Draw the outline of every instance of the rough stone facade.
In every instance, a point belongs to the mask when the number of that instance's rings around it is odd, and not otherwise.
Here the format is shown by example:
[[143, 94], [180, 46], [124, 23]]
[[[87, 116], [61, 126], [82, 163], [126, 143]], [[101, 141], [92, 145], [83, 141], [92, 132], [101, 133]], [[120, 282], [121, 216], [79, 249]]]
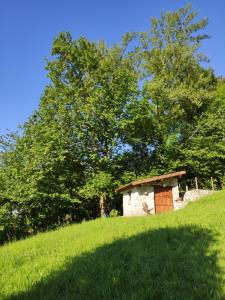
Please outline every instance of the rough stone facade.
[[[165, 180], [161, 183], [151, 183], [134, 187], [130, 190], [123, 193], [123, 215], [126, 216], [140, 216], [148, 214], [155, 214], [155, 209], [154, 190], [154, 186], [159, 185], [166, 187], [167, 186], [171, 186], [172, 188], [173, 202], [174, 210], [181, 208], [180, 206], [179, 195], [178, 182], [177, 178], [174, 178]], [[148, 207], [148, 213], [144, 208]]]
[[190, 190], [185, 193], [183, 198], [184, 202], [193, 201], [197, 200], [202, 197], [208, 195], [212, 194], [215, 191], [210, 190], [198, 189], [192, 189], [194, 190]]

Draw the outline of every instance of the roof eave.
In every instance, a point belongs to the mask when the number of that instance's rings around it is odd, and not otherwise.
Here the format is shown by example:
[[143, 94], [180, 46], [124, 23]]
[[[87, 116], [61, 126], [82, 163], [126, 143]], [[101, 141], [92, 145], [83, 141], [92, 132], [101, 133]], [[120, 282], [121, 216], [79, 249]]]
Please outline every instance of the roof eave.
[[116, 189], [116, 192], [121, 193], [129, 190], [136, 186], [144, 185], [149, 183], [153, 183], [158, 181], [162, 181], [167, 179], [174, 178], [178, 177], [179, 178], [186, 174], [186, 171], [178, 171], [173, 173], [162, 175], [151, 178], [140, 180], [134, 181], [130, 183], [120, 187], [121, 188]]

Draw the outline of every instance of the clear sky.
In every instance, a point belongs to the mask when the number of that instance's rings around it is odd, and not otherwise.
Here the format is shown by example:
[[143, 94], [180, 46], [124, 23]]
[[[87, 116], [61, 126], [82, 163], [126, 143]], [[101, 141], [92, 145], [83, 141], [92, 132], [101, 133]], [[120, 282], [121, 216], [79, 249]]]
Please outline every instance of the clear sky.
[[209, 25], [206, 31], [211, 35], [211, 39], [204, 42], [202, 50], [210, 59], [210, 65], [215, 71], [216, 75], [225, 75], [225, 0], [195, 0], [191, 1], [173, 0], [82, 0], [0, 0], [0, 37], [1, 41], [0, 50], [0, 134], [6, 133], [6, 129], [16, 130], [17, 126], [25, 121], [37, 107], [42, 93], [47, 82], [45, 67], [45, 58], [49, 58], [53, 39], [61, 31], [70, 31], [75, 39], [81, 35], [85, 35], [92, 40], [104, 39], [109, 45], [120, 41], [121, 36], [128, 31], [141, 31], [149, 28], [149, 21], [152, 16], [158, 17], [161, 11], [172, 10], [179, 8], [191, 2], [195, 10], [199, 11], [199, 17], [209, 17]]

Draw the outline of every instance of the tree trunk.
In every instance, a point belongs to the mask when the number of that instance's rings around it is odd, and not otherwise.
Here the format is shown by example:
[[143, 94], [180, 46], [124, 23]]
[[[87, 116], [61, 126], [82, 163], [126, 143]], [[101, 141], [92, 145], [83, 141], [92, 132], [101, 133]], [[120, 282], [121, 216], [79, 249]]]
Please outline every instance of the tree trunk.
[[100, 213], [100, 217], [104, 217], [106, 213], [106, 200], [104, 196], [102, 195], [101, 194], [99, 201]]

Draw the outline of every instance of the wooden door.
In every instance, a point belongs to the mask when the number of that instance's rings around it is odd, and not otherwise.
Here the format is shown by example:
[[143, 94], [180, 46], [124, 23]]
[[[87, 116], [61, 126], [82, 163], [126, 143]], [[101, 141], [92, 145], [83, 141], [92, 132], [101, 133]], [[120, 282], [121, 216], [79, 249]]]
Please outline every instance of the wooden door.
[[155, 213], [157, 214], [169, 211], [174, 211], [173, 204], [172, 187], [168, 187], [156, 186], [154, 187], [155, 199]]

